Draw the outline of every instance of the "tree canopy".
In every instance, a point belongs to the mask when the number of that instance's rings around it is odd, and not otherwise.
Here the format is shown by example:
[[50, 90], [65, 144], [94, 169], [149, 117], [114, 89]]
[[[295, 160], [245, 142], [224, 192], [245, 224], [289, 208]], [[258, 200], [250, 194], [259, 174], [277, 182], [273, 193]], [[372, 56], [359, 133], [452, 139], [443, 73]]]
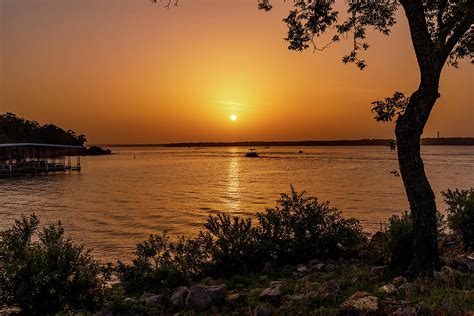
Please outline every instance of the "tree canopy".
[[5, 113], [0, 115], [0, 143], [20, 142], [41, 143], [83, 146], [86, 141], [85, 135], [77, 133], [70, 129], [66, 131], [59, 127], [53, 124], [46, 124], [42, 125], [37, 122], [24, 119], [12, 113]]

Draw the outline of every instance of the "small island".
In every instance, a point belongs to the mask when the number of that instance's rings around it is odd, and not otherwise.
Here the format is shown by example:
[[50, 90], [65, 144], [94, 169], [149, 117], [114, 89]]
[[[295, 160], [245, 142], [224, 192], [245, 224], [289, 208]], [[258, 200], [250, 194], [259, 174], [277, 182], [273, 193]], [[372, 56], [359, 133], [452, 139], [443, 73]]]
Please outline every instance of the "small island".
[[104, 149], [98, 146], [91, 146], [91, 147], [84, 149], [82, 155], [85, 156], [95, 156], [104, 155], [108, 155], [112, 154], [112, 151], [109, 149]]

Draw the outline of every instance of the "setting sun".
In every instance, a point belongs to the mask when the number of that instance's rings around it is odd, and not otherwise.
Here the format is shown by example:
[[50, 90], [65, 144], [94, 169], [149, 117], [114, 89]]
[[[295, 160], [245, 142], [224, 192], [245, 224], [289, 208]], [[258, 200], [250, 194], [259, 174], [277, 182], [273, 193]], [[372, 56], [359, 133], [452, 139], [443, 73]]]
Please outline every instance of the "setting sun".
[[233, 114], [235, 115], [231, 115], [230, 117], [231, 121], [236, 121], [237, 119], [237, 115]]

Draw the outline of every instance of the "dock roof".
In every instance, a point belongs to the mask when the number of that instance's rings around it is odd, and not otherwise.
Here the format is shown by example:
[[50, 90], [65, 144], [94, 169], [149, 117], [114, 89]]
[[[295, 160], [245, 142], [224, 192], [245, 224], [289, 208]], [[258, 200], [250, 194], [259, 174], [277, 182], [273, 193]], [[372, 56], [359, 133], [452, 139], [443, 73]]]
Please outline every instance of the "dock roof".
[[7, 143], [1, 144], [0, 142], [0, 148], [5, 148], [24, 147], [38, 147], [67, 148], [82, 149], [85, 147], [81, 146], [63, 145], [57, 144], [53, 144], [33, 143]]

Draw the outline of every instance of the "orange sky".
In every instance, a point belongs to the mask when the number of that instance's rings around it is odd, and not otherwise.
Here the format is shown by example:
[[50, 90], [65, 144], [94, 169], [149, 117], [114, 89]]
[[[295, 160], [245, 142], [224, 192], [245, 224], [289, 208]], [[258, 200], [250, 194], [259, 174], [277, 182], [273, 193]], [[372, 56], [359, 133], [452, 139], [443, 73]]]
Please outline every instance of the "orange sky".
[[[276, 0], [273, 12], [266, 13], [256, 10], [256, 0], [181, 0], [179, 7], [166, 10], [146, 0], [0, 0], [0, 112], [8, 111], [44, 123], [49, 122], [87, 134], [90, 143], [153, 143], [187, 141], [344, 139], [393, 137], [393, 125], [376, 123], [370, 111], [370, 102], [391, 95], [396, 89], [408, 93], [417, 87], [418, 71], [405, 20], [402, 14], [390, 37], [370, 33], [371, 47], [365, 57], [370, 66], [362, 72], [352, 65], [343, 65], [341, 59], [351, 42], [345, 42], [323, 52], [289, 52], [285, 41], [286, 27], [281, 21], [290, 6]], [[425, 131], [425, 136], [434, 136], [439, 129], [442, 136], [474, 136], [473, 84], [474, 68], [463, 62], [460, 69], [445, 67], [440, 88], [441, 98], [435, 107]], [[230, 120], [231, 114], [239, 116], [235, 123]]]

